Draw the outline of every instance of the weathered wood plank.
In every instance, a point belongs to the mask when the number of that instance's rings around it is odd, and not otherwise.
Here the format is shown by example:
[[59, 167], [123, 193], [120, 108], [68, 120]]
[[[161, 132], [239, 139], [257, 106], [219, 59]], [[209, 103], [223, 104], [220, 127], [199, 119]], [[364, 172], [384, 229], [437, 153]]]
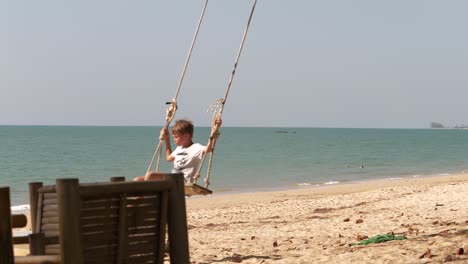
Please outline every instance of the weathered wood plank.
[[79, 184], [78, 179], [58, 179], [56, 182], [58, 198], [60, 235], [61, 257], [63, 263], [74, 263], [79, 264], [84, 263], [82, 252], [82, 241], [80, 235], [79, 225], [80, 223], [79, 219], [80, 195]]
[[168, 223], [169, 245], [170, 243], [169, 252], [171, 262], [178, 263], [190, 263], [189, 256], [188, 233], [185, 198], [184, 191], [184, 179], [182, 174], [177, 174], [170, 177], [175, 183], [175, 188], [169, 191], [168, 218]]
[[48, 256], [19, 256], [14, 258], [14, 260], [15, 264], [36, 264], [40, 263], [51, 264], [59, 264], [61, 263], [60, 256], [56, 255], [52, 255]]
[[38, 232], [36, 229], [36, 223], [38, 208], [39, 196], [38, 189], [42, 187], [43, 186], [42, 182], [32, 182], [28, 184], [29, 192], [30, 211], [30, 215], [32, 232], [34, 233]]
[[186, 183], [184, 188], [186, 197], [187, 196], [200, 195], [208, 195], [212, 194], [212, 191], [208, 189], [196, 184]]
[[14, 259], [12, 242], [11, 217], [10, 192], [9, 187], [0, 187], [0, 214], [1, 218], [0, 223], [0, 249], [2, 250], [2, 254], [0, 254], [0, 264], [14, 264]]

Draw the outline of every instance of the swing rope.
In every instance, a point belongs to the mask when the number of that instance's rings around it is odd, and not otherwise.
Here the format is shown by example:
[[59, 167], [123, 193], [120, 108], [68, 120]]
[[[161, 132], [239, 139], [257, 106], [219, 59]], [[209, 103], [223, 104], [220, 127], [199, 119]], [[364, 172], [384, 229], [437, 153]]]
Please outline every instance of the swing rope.
[[[179, 94], [185, 75], [194, 47], [199, 31], [201, 25], [203, 20], [208, 3], [208, 0], [205, 0], [203, 8], [196, 29], [183, 69], [174, 98], [169, 102], [165, 102], [168, 106], [166, 110], [166, 115], [164, 128], [167, 130], [171, 122], [175, 116], [177, 109], [177, 98]], [[157, 156], [157, 163], [155, 169], [157, 173], [159, 170], [160, 162], [162, 154], [162, 146], [164, 142], [164, 134], [162, 129], [159, 138], [159, 143], [156, 148], [149, 165], [147, 170], [147, 174], [151, 171], [154, 162]]]
[[[211, 150], [209, 153], [209, 160], [206, 175], [204, 181], [204, 187], [208, 188], [210, 181], [209, 182], [212, 167], [216, 142], [220, 135], [219, 129], [221, 125], [220, 122], [227, 98], [229, 94], [232, 83], [237, 67], [239, 60], [246, 38], [250, 25], [254, 12], [256, 6], [257, 0], [254, 1], [247, 24], [245, 28], [240, 46], [237, 54], [232, 72], [229, 80], [224, 98], [219, 99], [213, 103], [210, 107], [209, 111], [213, 112], [212, 125], [211, 132], [207, 146], [211, 146]], [[207, 153], [205, 153], [199, 166], [197, 172], [194, 177], [193, 183], [196, 183], [199, 178], [206, 159]]]

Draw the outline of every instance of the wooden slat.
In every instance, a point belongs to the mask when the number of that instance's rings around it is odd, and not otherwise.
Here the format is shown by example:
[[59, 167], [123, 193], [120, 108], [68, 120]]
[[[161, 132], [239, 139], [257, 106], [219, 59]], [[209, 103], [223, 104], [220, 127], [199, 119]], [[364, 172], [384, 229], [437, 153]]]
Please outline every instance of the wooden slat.
[[43, 224], [41, 230], [42, 228], [42, 232], [47, 232], [51, 231], [52, 232], [57, 231], [58, 233], [59, 228], [58, 224]]
[[46, 204], [44, 203], [48, 200], [44, 200], [43, 207], [43, 209], [41, 210], [46, 211], [54, 212], [58, 210], [58, 205], [56, 204]]
[[208, 189], [196, 184], [186, 183], [185, 186], [185, 194], [186, 196], [199, 195], [208, 195], [212, 194], [212, 191]]
[[42, 231], [46, 237], [59, 237], [59, 233], [58, 229], [57, 231], [46, 230], [48, 231]]
[[88, 208], [92, 209], [96, 208], [100, 208], [109, 206], [109, 204], [113, 207], [119, 207], [120, 203], [118, 197], [114, 196], [113, 197], [109, 197], [105, 199], [98, 199], [95, 197], [85, 199], [84, 198], [81, 206], [82, 210], [86, 210]]
[[110, 197], [117, 193], [121, 193], [128, 192], [126, 193], [147, 192], [156, 192], [169, 189], [174, 185], [171, 181], [143, 181], [141, 182], [120, 182], [109, 184], [100, 183], [85, 185], [81, 186], [80, 192], [83, 197], [91, 197], [95, 196], [104, 197]]
[[54, 185], [47, 185], [49, 186], [44, 186], [38, 189], [38, 192], [41, 193], [45, 194], [46, 193], [56, 193], [56, 186]]
[[156, 225], [157, 224], [156, 221], [152, 220], [141, 219], [132, 217], [128, 219], [129, 226], [128, 228], [129, 230], [142, 229], [146, 227], [151, 227]]
[[60, 256], [56, 255], [52, 255], [50, 256], [18, 256], [14, 258], [14, 260], [15, 264], [35, 264], [42, 263], [53, 264], [57, 264], [61, 263], [60, 258]]
[[154, 227], [151, 232], [148, 232], [139, 234], [135, 234], [129, 235], [128, 239], [128, 243], [132, 244], [136, 244], [140, 242], [139, 241], [145, 242], [146, 243], [148, 241], [154, 241], [154, 240], [159, 238], [160, 233]]
[[106, 212], [103, 210], [94, 210], [82, 211], [81, 214], [81, 219], [92, 218], [97, 218], [101, 217], [103, 218], [107, 216], [111, 218], [116, 217], [118, 217], [118, 210], [113, 208], [109, 211], [109, 215], [106, 215]]
[[57, 218], [58, 220], [58, 212], [56, 211], [49, 211], [39, 210], [38, 213], [39, 215], [39, 212], [42, 212], [42, 218]]
[[113, 182], [125, 182], [126, 178], [125, 176], [114, 176], [110, 178], [110, 181]]
[[[44, 194], [40, 193], [38, 195], [37, 207], [37, 211], [36, 220], [35, 222], [36, 226], [32, 229], [36, 231], [34, 232], [41, 232], [41, 223], [43, 216], [43, 209], [42, 205], [43, 199], [43, 195]], [[42, 186], [39, 190], [42, 188], [43, 188]]]
[[55, 199], [43, 199], [43, 205], [46, 206], [55, 206], [56, 208], [57, 204], [57, 200]]
[[159, 217], [160, 214], [159, 209], [159, 205], [158, 207], [148, 207], [144, 208], [138, 207], [128, 208], [128, 212], [126, 216], [126, 217], [131, 218], [143, 219], [144, 218], [152, 218]]
[[35, 228], [37, 227], [36, 220], [39, 218], [36, 218], [37, 214], [39, 208], [38, 207], [39, 196], [38, 189], [42, 187], [43, 186], [42, 182], [32, 182], [28, 184], [29, 192], [30, 213], [31, 224], [32, 232], [35, 233], [40, 232]]
[[141, 254], [154, 254], [156, 246], [153, 241], [151, 244], [149, 240], [148, 243], [139, 243], [132, 246], [129, 246], [129, 249], [128, 254], [132, 255]]
[[118, 222], [118, 218], [116, 217], [109, 218], [99, 217], [88, 217], [84, 219], [81, 219], [81, 226], [84, 227], [100, 224], [105, 223], [110, 225], [119, 223]]
[[106, 255], [90, 256], [85, 254], [84, 256], [86, 260], [86, 264], [96, 264], [111, 263], [115, 263], [116, 259], [115, 254], [113, 255]]
[[158, 224], [153, 225], [155, 226], [151, 226], [147, 228], [139, 227], [141, 228], [130, 228], [128, 231], [129, 235], [137, 235], [148, 234], [157, 233]]
[[98, 233], [111, 232], [116, 233], [118, 229], [118, 222], [114, 222], [116, 223], [109, 224], [103, 225], [105, 224], [96, 224], [92, 225], [82, 226], [82, 229], [83, 235]]
[[43, 218], [42, 221], [42, 225], [51, 224], [57, 224], [58, 226], [58, 216], [54, 216], [56, 217], [51, 217]]
[[83, 241], [84, 249], [87, 250], [98, 247], [108, 247], [112, 245], [117, 245], [117, 236], [113, 235], [115, 236], [106, 236], [98, 237], [94, 236], [90, 238], [86, 239], [83, 239]]
[[61, 249], [60, 250], [60, 246], [59, 244], [56, 244], [52, 245], [46, 245], [45, 251], [46, 253], [46, 255], [60, 255]]
[[141, 255], [133, 255], [129, 256], [128, 263], [128, 264], [132, 264], [149, 263], [158, 263], [153, 261], [155, 260], [155, 255], [143, 255], [139, 254]]
[[11, 239], [13, 239], [13, 243], [16, 244], [27, 244], [29, 243], [29, 239], [28, 236], [16, 236]]

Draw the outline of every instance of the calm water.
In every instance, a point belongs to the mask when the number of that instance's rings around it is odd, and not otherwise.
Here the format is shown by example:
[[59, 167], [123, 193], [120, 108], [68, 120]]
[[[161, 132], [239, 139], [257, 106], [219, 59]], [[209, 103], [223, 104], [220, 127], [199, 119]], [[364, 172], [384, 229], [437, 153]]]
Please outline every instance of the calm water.
[[[386, 178], [414, 177], [438, 174], [449, 174], [468, 170], [468, 130], [390, 129], [339, 129], [317, 128], [239, 128], [223, 127], [217, 145], [211, 180], [211, 189], [218, 193], [250, 191], [255, 190], [311, 186], [344, 182]], [[0, 185], [10, 185], [14, 205], [27, 203], [27, 182], [40, 181], [48, 184], [61, 177], [78, 177], [82, 181], [106, 181], [112, 176], [125, 176], [129, 179], [136, 175], [141, 175], [145, 173], [158, 140], [160, 128], [150, 127], [85, 127], [63, 126], [0, 126]], [[195, 141], [206, 144], [209, 128], [196, 128]], [[170, 164], [164, 160], [160, 170], [167, 172], [170, 168]], [[361, 163], [366, 167], [360, 169]]]

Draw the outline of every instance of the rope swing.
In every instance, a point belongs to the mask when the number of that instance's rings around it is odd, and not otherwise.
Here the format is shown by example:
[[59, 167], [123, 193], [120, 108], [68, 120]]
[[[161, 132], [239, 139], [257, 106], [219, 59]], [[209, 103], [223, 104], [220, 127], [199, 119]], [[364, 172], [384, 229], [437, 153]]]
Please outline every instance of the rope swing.
[[[209, 153], [209, 161], [207, 170], [206, 175], [204, 181], [204, 187], [208, 188], [210, 181], [209, 182], [214, 155], [214, 151], [216, 142], [220, 135], [219, 129], [221, 125], [220, 121], [222, 116], [223, 111], [229, 94], [233, 79], [236, 72], [237, 67], [239, 60], [246, 38], [250, 25], [254, 12], [256, 6], [257, 0], [254, 1], [247, 24], [245, 28], [240, 46], [238, 50], [237, 54], [231, 75], [229, 80], [224, 98], [218, 99], [210, 106], [209, 110], [213, 113], [211, 133], [209, 139], [207, 146], [211, 144], [212, 146], [211, 150]], [[200, 165], [194, 178], [194, 183], [196, 183], [200, 176], [201, 171], [204, 165], [208, 152], [203, 157]]]
[[[169, 102], [165, 102], [168, 106], [166, 110], [166, 115], [164, 128], [167, 129], [175, 116], [177, 109], [177, 98], [179, 94], [184, 78], [192, 53], [199, 31], [201, 25], [203, 20], [208, 3], [208, 0], [205, 0], [204, 4], [197, 27], [188, 53], [178, 85], [174, 98]], [[154, 162], [157, 156], [157, 163], [155, 169], [156, 172], [159, 171], [160, 161], [161, 160], [162, 148], [164, 141], [164, 137], [162, 129], [159, 138], [159, 143], [156, 148], [147, 170], [147, 173], [144, 180], [147, 180], [148, 172], [150, 172], [153, 166]]]
[[[221, 118], [231, 87], [246, 38], [254, 12], [257, 0], [254, 0], [248, 21], [243, 34], [241, 43], [236, 56], [233, 69], [231, 73], [224, 97], [215, 101], [210, 107], [208, 111], [213, 112], [211, 131], [207, 146], [211, 146], [209, 150], [209, 160], [205, 178], [204, 181], [204, 188], [195, 184], [200, 177], [200, 174], [203, 168], [208, 153], [204, 153], [201, 162], [191, 183], [186, 183], [186, 195], [192, 195], [187, 193], [187, 188], [191, 188], [196, 189], [195, 194], [208, 194], [212, 192], [206, 188], [210, 185], [209, 180], [213, 161], [216, 142], [220, 135], [219, 129], [221, 125]], [[158, 173], [162, 152], [162, 147], [165, 140], [163, 131], [167, 130], [177, 111], [177, 99], [186, 71], [198, 34], [205, 12], [209, 0], [205, 0], [205, 2], [192, 42], [181, 76], [178, 85], [175, 96], [171, 101], [166, 103], [167, 104], [165, 124], [163, 129], [160, 134], [159, 141], [149, 165], [145, 179], [148, 180], [149, 174], [153, 167], [154, 163], [157, 157], [157, 163], [155, 169]]]

